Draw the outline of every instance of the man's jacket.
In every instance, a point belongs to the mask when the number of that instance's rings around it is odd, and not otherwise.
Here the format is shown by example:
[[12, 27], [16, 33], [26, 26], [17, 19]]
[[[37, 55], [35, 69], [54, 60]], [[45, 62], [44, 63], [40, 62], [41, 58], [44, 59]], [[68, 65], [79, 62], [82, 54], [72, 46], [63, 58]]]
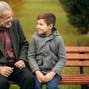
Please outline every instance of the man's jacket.
[[[27, 42], [25, 37], [23, 31], [19, 22], [15, 17], [12, 22], [12, 26], [9, 28], [9, 33], [10, 35], [13, 48], [16, 60], [16, 61], [21, 60], [27, 61], [27, 53], [28, 49], [27, 51], [28, 47], [28, 42]], [[7, 64], [7, 60], [6, 53], [4, 49], [4, 46], [0, 40], [0, 65], [6, 65]]]

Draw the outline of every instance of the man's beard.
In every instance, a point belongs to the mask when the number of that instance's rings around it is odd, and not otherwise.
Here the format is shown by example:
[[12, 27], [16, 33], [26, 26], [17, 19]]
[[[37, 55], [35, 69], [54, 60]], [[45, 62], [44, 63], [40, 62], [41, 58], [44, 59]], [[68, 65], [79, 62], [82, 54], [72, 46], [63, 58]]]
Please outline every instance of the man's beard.
[[10, 21], [6, 23], [5, 24], [2, 20], [0, 23], [0, 27], [10, 28], [12, 24], [12, 21]]
[[10, 28], [12, 24], [11, 21], [6, 24], [5, 25], [6, 28]]

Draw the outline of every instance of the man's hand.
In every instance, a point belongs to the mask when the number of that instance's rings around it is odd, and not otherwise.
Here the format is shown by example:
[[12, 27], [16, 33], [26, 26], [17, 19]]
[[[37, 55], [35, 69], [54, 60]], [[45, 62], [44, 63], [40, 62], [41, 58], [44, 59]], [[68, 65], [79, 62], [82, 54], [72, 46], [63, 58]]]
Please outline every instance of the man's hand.
[[44, 80], [44, 76], [42, 72], [38, 71], [35, 72], [35, 73], [38, 80], [38, 81], [42, 83]]
[[6, 77], [7, 77], [13, 72], [13, 68], [6, 66], [0, 66], [0, 74]]
[[23, 60], [20, 60], [16, 62], [15, 65], [17, 68], [21, 69], [25, 67], [26, 67], [26, 66]]
[[46, 83], [51, 80], [52, 80], [56, 73], [54, 72], [50, 72], [44, 76], [44, 82]]

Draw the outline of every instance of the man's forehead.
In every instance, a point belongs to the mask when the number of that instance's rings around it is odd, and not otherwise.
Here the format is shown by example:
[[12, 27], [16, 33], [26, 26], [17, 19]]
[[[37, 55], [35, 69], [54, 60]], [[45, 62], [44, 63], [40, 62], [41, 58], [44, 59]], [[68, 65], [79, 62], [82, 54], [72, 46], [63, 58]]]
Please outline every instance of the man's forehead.
[[4, 11], [2, 15], [2, 18], [8, 18], [12, 16], [13, 16], [12, 11]]

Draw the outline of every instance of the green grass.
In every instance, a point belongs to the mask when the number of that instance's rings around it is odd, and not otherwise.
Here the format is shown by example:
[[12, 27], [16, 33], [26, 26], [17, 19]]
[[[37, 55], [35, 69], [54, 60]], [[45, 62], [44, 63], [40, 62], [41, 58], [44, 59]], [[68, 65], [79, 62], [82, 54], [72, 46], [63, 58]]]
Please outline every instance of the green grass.
[[[66, 15], [66, 13], [62, 7], [62, 6], [59, 1], [60, 0], [7, 0], [10, 4], [13, 9], [15, 16], [19, 18], [21, 22], [22, 27], [23, 25], [24, 32], [27, 38], [27, 40], [30, 40], [33, 33], [34, 33], [36, 26], [36, 19], [38, 15], [44, 12], [51, 12], [55, 14], [57, 19], [56, 23], [56, 27], [59, 29], [60, 33], [62, 36], [64, 40], [66, 46], [71, 45], [77, 45], [77, 41], [79, 40], [81, 45], [88, 45], [89, 47], [89, 34], [87, 35], [81, 35], [78, 33], [76, 28], [69, 24], [68, 19]], [[70, 86], [66, 85], [68, 86], [64, 85], [61, 85], [61, 89], [80, 89], [80, 86], [74, 85], [75, 86], [68, 85]], [[73, 72], [73, 69], [71, 68], [70, 69], [66, 69], [65, 71], [62, 72]], [[15, 85], [13, 87], [12, 85], [10, 89], [19, 89], [19, 87]], [[44, 88], [45, 89], [45, 85]]]
[[10, 89], [18, 89], [20, 88], [16, 85], [12, 85], [11, 84]]
[[[80, 86], [78, 85], [60, 85], [60, 89], [80, 89]], [[20, 88], [16, 85], [11, 85], [10, 89], [18, 89]], [[44, 84], [43, 89], [46, 89], [46, 86]]]

